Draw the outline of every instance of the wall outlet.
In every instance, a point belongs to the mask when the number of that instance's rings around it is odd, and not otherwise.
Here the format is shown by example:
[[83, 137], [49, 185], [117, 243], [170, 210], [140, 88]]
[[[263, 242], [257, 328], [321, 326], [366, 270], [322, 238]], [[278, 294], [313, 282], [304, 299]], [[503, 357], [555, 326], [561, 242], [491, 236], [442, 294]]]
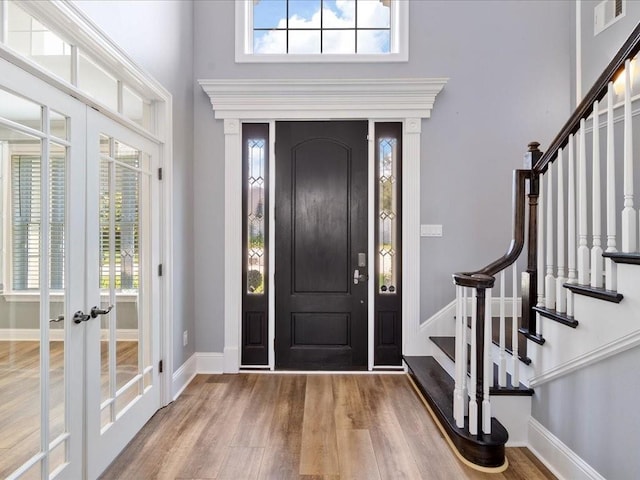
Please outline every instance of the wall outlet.
[[186, 346], [188, 345], [188, 332], [186, 329], [183, 333], [183, 346], [187, 347]]

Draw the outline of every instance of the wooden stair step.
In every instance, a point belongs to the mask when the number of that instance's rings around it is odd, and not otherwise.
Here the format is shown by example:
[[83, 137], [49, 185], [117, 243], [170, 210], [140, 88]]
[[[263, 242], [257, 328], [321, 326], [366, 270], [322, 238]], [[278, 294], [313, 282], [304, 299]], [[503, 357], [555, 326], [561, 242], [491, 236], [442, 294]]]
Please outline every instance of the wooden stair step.
[[565, 283], [564, 287], [576, 294], [582, 295], [614, 303], [619, 303], [623, 299], [623, 295], [617, 292], [608, 290], [601, 288], [592, 287], [588, 285], [582, 285]]
[[603, 253], [603, 257], [607, 258], [611, 258], [615, 263], [630, 264], [640, 265], [640, 253], [630, 253], [608, 252]]
[[[530, 396], [534, 394], [534, 390], [520, 383], [517, 387], [513, 387], [511, 379], [511, 375], [507, 372], [507, 387], [502, 387], [498, 385], [497, 381], [499, 374], [498, 369], [498, 365], [494, 363], [493, 367], [494, 369], [494, 383], [490, 388], [490, 395], [505, 395]], [[429, 339], [436, 344], [445, 354], [450, 359], [455, 362], [455, 337], [437, 337], [433, 336]], [[469, 362], [470, 356], [469, 352], [467, 356], [468, 361], [467, 370], [469, 374], [470, 366]], [[468, 344], [468, 353], [470, 350], [470, 346]]]
[[471, 435], [468, 431], [468, 417], [465, 417], [465, 428], [457, 428], [453, 415], [453, 403], [454, 381], [433, 357], [423, 356], [405, 356], [404, 360], [408, 367], [409, 373], [453, 444], [460, 454], [469, 461], [482, 467], [495, 468], [504, 465], [505, 459], [505, 445], [508, 439], [508, 433], [502, 424], [495, 418], [491, 418], [491, 434], [485, 434]]
[[574, 328], [578, 327], [579, 322], [572, 317], [567, 316], [565, 313], [560, 313], [555, 310], [551, 309], [547, 309], [543, 307], [534, 307], [533, 310], [539, 313], [546, 318], [550, 319], [567, 326]]

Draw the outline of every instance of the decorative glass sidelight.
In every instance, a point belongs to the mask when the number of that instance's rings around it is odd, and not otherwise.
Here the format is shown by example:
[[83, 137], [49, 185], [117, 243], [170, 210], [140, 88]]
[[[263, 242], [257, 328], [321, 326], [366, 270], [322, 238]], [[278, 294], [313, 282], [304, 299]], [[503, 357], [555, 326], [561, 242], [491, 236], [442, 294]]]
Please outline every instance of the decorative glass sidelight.
[[242, 365], [268, 365], [268, 344], [267, 340], [268, 322], [268, 246], [269, 226], [268, 222], [269, 200], [268, 188], [269, 152], [269, 125], [265, 123], [248, 123], [242, 125], [243, 177], [243, 283]]
[[398, 139], [384, 136], [377, 139], [378, 145], [378, 176], [377, 180], [378, 184], [378, 247], [377, 251], [379, 264], [379, 292], [386, 294], [396, 294], [398, 273], [397, 269], [398, 241], [398, 162]]
[[248, 158], [246, 194], [247, 218], [246, 224], [247, 232], [247, 279], [246, 286], [248, 294], [264, 294], [265, 272], [265, 190], [266, 138], [247, 138], [246, 145]]
[[402, 151], [402, 124], [398, 122], [375, 122], [375, 179], [376, 185], [375, 208], [375, 290], [374, 351], [374, 366], [396, 366], [402, 363], [402, 283], [401, 263], [402, 245], [401, 231], [402, 219], [402, 190], [401, 173]]

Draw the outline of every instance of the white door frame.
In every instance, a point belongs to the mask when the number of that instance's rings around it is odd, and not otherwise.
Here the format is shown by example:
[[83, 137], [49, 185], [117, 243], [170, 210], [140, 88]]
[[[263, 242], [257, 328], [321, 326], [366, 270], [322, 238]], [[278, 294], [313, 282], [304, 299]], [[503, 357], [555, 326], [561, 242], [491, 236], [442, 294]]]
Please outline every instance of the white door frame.
[[[410, 355], [420, 348], [416, 343], [420, 319], [420, 153], [422, 120], [430, 117], [435, 98], [447, 82], [446, 78], [413, 78], [409, 79], [280, 79], [274, 80], [252, 79], [199, 80], [200, 84], [211, 100], [216, 119], [224, 120], [225, 150], [225, 223], [224, 366], [224, 373], [237, 373], [241, 365], [242, 283], [242, 163], [241, 126], [242, 122], [272, 122], [284, 120], [326, 120], [349, 119], [374, 121], [403, 121], [402, 196], [403, 213], [402, 218], [403, 354]], [[273, 368], [273, 352], [271, 347], [270, 364]], [[368, 367], [372, 368], [371, 353]]]

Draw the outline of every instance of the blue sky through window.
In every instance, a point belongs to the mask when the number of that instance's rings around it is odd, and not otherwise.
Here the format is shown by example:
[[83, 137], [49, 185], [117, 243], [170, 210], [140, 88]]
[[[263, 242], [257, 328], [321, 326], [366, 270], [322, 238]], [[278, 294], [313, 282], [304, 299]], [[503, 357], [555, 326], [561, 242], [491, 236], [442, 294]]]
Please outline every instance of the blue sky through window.
[[[254, 33], [254, 52], [259, 54], [290, 53], [312, 54], [327, 53], [347, 54], [360, 53], [384, 54], [390, 52], [390, 10], [386, 0], [289, 0], [287, 21], [287, 0], [260, 0], [253, 4]], [[320, 39], [321, 17], [323, 31], [322, 48]], [[356, 32], [356, 1], [358, 2], [357, 11], [358, 30]], [[288, 26], [289, 32], [288, 43], [286, 30]]]

